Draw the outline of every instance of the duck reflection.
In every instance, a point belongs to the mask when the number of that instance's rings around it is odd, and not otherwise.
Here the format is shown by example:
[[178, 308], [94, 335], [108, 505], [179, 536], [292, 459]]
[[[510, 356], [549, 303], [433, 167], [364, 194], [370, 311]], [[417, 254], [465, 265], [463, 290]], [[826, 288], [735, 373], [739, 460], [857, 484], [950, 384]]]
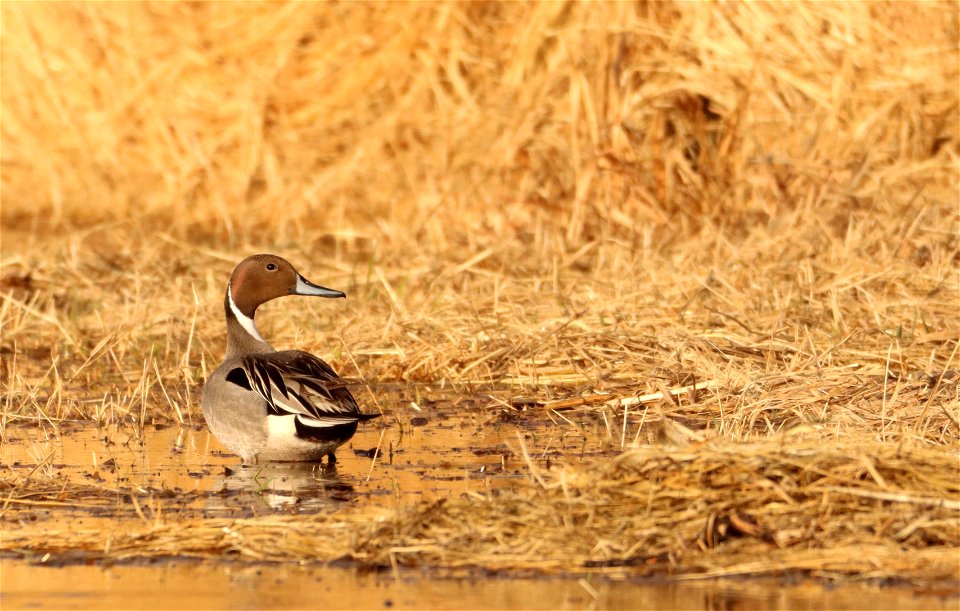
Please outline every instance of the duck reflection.
[[273, 509], [285, 509], [300, 512], [316, 511], [323, 507], [352, 500], [357, 497], [353, 487], [341, 480], [337, 473], [335, 464], [323, 465], [319, 463], [287, 462], [270, 462], [261, 465], [225, 467], [223, 477], [218, 483], [219, 490], [215, 496], [222, 500], [224, 509], [230, 509], [232, 514], [247, 509], [253, 513], [265, 505]]

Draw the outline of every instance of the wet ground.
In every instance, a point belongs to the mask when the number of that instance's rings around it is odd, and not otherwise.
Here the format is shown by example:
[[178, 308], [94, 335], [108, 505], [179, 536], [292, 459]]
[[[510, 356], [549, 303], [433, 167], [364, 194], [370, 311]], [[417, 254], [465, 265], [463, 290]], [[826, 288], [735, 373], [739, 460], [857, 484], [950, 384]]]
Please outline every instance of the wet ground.
[[[363, 424], [351, 441], [337, 451], [337, 464], [282, 463], [242, 466], [238, 458], [224, 449], [201, 422], [186, 426], [162, 424], [96, 426], [90, 423], [64, 422], [56, 426], [7, 426], [0, 454], [0, 463], [11, 467], [13, 479], [28, 478], [34, 495], [21, 503], [32, 507], [38, 520], [68, 512], [82, 516], [114, 518], [120, 510], [109, 492], [147, 495], [163, 500], [166, 509], [187, 517], [246, 517], [272, 511], [313, 512], [351, 502], [396, 507], [479, 490], [511, 486], [528, 476], [520, 449], [520, 437], [532, 460], [545, 464], [558, 460], [590, 459], [616, 453], [612, 438], [595, 416], [556, 424], [550, 419], [524, 418], [523, 426], [512, 423], [509, 415], [473, 410], [442, 410], [406, 407], [401, 417], [389, 416]], [[78, 504], [44, 507], [37, 498], [66, 484], [81, 494]]]
[[[0, 508], [0, 525], [8, 535], [20, 527], [115, 529], [163, 520], [323, 512], [358, 504], [399, 507], [439, 498], [520, 485], [528, 473], [522, 449], [538, 464], [614, 455], [627, 435], [597, 413], [526, 414], [521, 425], [506, 410], [438, 409], [399, 403], [389, 410], [393, 415], [363, 426], [352, 441], [339, 450], [336, 468], [287, 463], [243, 467], [196, 421], [193, 426], [78, 423], [6, 425], [0, 456], [4, 493]], [[543, 578], [472, 574], [458, 579], [407, 570], [372, 572], [350, 567], [301, 566], [297, 564], [199, 563], [177, 559], [109, 565], [28, 553], [2, 558], [0, 604], [4, 608], [262, 608], [266, 607], [361, 608], [709, 608], [732, 609], [759, 607], [804, 608], [955, 608], [956, 599], [917, 594], [910, 590], [855, 586], [830, 588], [808, 583], [790, 585], [767, 581], [685, 582], [611, 581], [596, 577]]]

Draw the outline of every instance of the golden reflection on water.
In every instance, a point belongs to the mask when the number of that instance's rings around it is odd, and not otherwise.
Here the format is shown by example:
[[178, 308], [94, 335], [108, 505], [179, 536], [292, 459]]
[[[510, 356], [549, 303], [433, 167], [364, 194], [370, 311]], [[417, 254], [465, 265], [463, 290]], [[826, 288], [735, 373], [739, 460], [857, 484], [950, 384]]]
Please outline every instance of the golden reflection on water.
[[[91, 425], [62, 426], [58, 431], [46, 433], [33, 427], [7, 427], [7, 442], [0, 446], [0, 463], [11, 466], [13, 478], [29, 478], [31, 486], [42, 485], [45, 481], [85, 486], [101, 491], [138, 489], [152, 492], [181, 509], [195, 509], [206, 515], [240, 512], [248, 516], [283, 507], [298, 511], [313, 511], [330, 503], [359, 502], [394, 507], [472, 491], [508, 486], [525, 478], [524, 466], [508, 445], [517, 439], [503, 439], [499, 429], [440, 423], [431, 428], [397, 427], [379, 429], [369, 425], [362, 427], [348, 444], [340, 448], [335, 469], [312, 464], [282, 463], [243, 466], [206, 431], [172, 426], [145, 427], [141, 435], [131, 428], [97, 428]], [[527, 442], [534, 449], [545, 443], [545, 455], [589, 447], [593, 456], [600, 452], [600, 443], [586, 443], [582, 435], [570, 436], [565, 442], [543, 435]]]
[[287, 565], [251, 565], [201, 564], [180, 562], [143, 566], [72, 566], [60, 568], [37, 567], [9, 561], [0, 561], [3, 586], [0, 601], [4, 609], [124, 609], [139, 608], [228, 609], [290, 608], [303, 609], [589, 609], [709, 609], [729, 611], [762, 608], [787, 609], [849, 608], [854, 609], [956, 609], [957, 598], [917, 597], [907, 590], [848, 585], [828, 589], [809, 583], [787, 586], [772, 580], [721, 582], [640, 583], [608, 581], [600, 578], [506, 578], [494, 576], [440, 579], [412, 572], [402, 572], [397, 579], [392, 573], [371, 573], [348, 568]]

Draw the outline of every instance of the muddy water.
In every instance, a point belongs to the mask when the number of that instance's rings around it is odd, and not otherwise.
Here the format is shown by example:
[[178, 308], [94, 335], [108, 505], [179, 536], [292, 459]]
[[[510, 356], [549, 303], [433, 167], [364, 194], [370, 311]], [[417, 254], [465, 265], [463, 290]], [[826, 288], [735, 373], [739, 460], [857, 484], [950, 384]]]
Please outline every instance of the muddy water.
[[[204, 516], [243, 517], [283, 509], [293, 512], [314, 512], [337, 503], [358, 502], [394, 507], [466, 493], [516, 485], [527, 476], [521, 446], [533, 460], [545, 465], [556, 459], [573, 460], [616, 454], [611, 436], [602, 423], [591, 421], [557, 426], [548, 419], [519, 427], [497, 416], [468, 409], [451, 416], [439, 410], [408, 410], [402, 418], [389, 417], [362, 426], [350, 442], [338, 450], [335, 467], [283, 462], [244, 467], [202, 426], [149, 425], [139, 428], [133, 425], [97, 427], [88, 423], [62, 423], [58, 427], [6, 426], [4, 443], [0, 447], [0, 464], [12, 467], [14, 477], [29, 477], [32, 486], [69, 484], [89, 489], [89, 504], [101, 503], [104, 491], [120, 489], [154, 493], [181, 512]], [[85, 512], [114, 518], [120, 509], [111, 504], [111, 511]]]
[[[355, 503], [397, 507], [442, 497], [521, 485], [528, 472], [522, 452], [541, 465], [560, 458], [567, 461], [615, 454], [624, 436], [601, 419], [569, 413], [566, 421], [525, 417], [522, 426], [489, 411], [415, 408], [393, 404], [390, 413], [403, 415], [365, 425], [339, 453], [336, 469], [287, 463], [245, 468], [200, 426], [118, 424], [99, 427], [85, 422], [5, 427], [0, 456], [7, 491], [0, 505], [0, 528], [11, 533], [21, 524], [110, 529], [156, 519], [159, 505], [129, 503], [132, 493], [161, 500], [164, 520], [330, 511]], [[608, 581], [600, 578], [447, 578], [411, 571], [372, 573], [351, 568], [266, 564], [151, 562], [128, 566], [74, 565], [54, 568], [57, 558], [27, 556], [0, 560], [0, 606], [4, 608], [261, 608], [275, 606], [302, 608], [638, 608], [866, 607], [877, 608], [955, 608], [956, 599], [916, 596], [908, 590], [883, 590], [850, 586], [828, 589], [810, 583], [786, 587], [776, 582], [669, 583]], [[67, 500], [57, 494], [68, 485], [71, 493]]]

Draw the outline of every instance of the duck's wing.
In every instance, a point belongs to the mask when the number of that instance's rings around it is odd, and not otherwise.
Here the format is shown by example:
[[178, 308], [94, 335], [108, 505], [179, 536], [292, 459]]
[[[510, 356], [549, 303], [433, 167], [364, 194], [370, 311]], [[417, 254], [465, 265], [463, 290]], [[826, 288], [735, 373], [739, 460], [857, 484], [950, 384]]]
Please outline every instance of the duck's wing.
[[301, 351], [278, 352], [246, 355], [240, 358], [239, 366], [228, 372], [227, 380], [256, 392], [267, 402], [269, 415], [296, 416], [299, 424], [316, 429], [332, 427], [366, 420], [380, 416], [361, 414], [357, 404], [346, 384], [326, 362], [311, 354]]

